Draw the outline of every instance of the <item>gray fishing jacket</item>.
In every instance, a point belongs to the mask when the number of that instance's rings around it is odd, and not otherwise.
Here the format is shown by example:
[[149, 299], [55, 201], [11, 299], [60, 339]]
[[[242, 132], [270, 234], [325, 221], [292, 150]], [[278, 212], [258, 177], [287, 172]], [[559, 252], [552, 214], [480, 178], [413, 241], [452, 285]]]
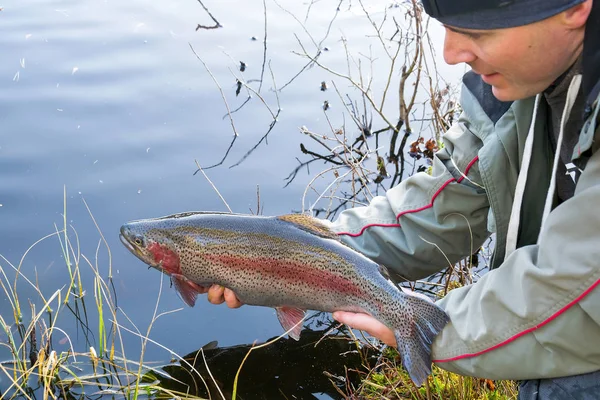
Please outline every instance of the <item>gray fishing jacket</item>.
[[[438, 303], [450, 316], [451, 321], [435, 340], [432, 350], [434, 362], [444, 369], [467, 375], [497, 379], [535, 379], [566, 376], [600, 370], [600, 150], [600, 95], [600, 24], [594, 22], [587, 25], [583, 54], [583, 78], [579, 89], [580, 76], [573, 79], [567, 101], [567, 116], [574, 95], [580, 90], [585, 98], [584, 122], [567, 171], [576, 181], [574, 196], [558, 205], [553, 204], [557, 161], [550, 140], [546, 105], [541, 95], [513, 102], [499, 102], [478, 76], [469, 73], [464, 77], [461, 98], [463, 112], [458, 121], [443, 137], [444, 147], [434, 155], [432, 174], [418, 173], [373, 200], [369, 206], [344, 211], [332, 225], [343, 241], [390, 269], [394, 276], [410, 280], [421, 279], [453, 264], [477, 250], [493, 232], [497, 236], [490, 270], [472, 285], [452, 290]], [[600, 2], [595, 2], [589, 21], [600, 20]]]

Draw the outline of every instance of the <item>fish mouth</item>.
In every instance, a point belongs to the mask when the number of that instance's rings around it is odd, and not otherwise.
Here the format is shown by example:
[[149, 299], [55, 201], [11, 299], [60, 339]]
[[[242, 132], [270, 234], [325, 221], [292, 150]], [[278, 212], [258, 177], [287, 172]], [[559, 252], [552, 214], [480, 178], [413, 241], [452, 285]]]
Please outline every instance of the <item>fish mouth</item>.
[[118, 234], [121, 242], [128, 250], [139, 258], [145, 261], [143, 258], [143, 255], [140, 249], [132, 244], [127, 238], [127, 237], [122, 234]]
[[137, 251], [138, 251], [127, 239], [124, 235], [120, 233], [119, 236], [121, 243], [131, 252], [137, 256]]
[[119, 237], [121, 242], [128, 250], [142, 261], [149, 265], [153, 267], [158, 267], [158, 264], [155, 262], [137, 246], [130, 241], [127, 236], [120, 232]]

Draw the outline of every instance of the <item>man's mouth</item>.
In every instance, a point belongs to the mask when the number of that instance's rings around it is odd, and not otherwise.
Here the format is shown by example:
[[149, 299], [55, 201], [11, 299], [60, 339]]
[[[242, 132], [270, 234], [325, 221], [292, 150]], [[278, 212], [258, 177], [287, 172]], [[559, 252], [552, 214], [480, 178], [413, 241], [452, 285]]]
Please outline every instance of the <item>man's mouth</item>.
[[480, 74], [481, 77], [484, 82], [488, 84], [492, 84], [495, 78], [496, 78], [501, 75], [498, 73], [493, 73], [489, 74]]

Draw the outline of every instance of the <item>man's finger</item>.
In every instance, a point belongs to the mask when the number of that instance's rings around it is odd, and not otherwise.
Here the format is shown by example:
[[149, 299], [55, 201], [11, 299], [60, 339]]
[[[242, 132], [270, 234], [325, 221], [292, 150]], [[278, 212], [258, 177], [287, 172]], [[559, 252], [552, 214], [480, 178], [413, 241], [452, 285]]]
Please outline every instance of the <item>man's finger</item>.
[[238, 308], [242, 306], [242, 304], [232, 290], [225, 288], [224, 291], [223, 295], [226, 303], [229, 308]]
[[225, 301], [224, 296], [225, 287], [218, 285], [212, 285], [208, 291], [208, 296], [207, 294], [208, 301], [212, 304], [221, 304]]
[[391, 330], [385, 325], [371, 316], [366, 314], [341, 311], [337, 311], [333, 313], [333, 318], [340, 322], [345, 324], [355, 329], [362, 330], [374, 337], [391, 346], [396, 347], [396, 340], [393, 331]]
[[[366, 314], [361, 313], [357, 313], [342, 311], [337, 311], [333, 313], [333, 318], [340, 322], [350, 326], [356, 329], [363, 330], [369, 332], [373, 329], [374, 319], [370, 316]], [[375, 322], [379, 323], [376, 319]]]

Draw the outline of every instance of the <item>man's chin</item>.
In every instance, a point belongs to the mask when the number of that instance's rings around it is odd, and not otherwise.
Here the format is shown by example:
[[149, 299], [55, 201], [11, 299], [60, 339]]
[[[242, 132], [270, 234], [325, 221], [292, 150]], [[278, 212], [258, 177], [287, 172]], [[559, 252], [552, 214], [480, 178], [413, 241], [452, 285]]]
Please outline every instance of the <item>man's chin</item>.
[[500, 88], [496, 86], [492, 86], [492, 90], [494, 97], [501, 101], [506, 102], [524, 99], [530, 97], [531, 95], [515, 88]]

